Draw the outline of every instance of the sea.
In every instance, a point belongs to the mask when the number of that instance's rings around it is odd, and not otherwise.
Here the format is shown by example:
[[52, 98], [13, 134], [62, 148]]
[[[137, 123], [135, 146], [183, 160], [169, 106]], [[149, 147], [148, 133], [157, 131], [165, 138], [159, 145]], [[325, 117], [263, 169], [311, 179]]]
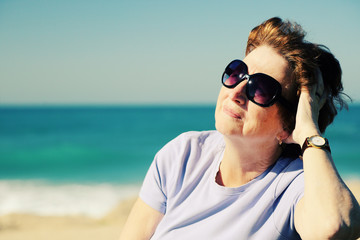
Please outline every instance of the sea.
[[[137, 195], [145, 175], [157, 151], [169, 141], [183, 132], [192, 131], [213, 130], [215, 125], [214, 115], [215, 105], [185, 106], [130, 106], [0, 106], [0, 215], [15, 213], [58, 216], [81, 215], [97, 218], [103, 217], [122, 200]], [[329, 139], [336, 166], [344, 180], [360, 180], [360, 104], [351, 104], [348, 111], [341, 111], [332, 125], [328, 127], [325, 135]]]

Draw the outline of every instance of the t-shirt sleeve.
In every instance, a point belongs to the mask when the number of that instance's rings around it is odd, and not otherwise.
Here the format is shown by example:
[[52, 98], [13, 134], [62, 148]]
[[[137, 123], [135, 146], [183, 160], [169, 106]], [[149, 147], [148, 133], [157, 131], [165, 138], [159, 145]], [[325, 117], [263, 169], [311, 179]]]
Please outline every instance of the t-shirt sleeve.
[[159, 166], [159, 152], [155, 157], [147, 173], [140, 191], [139, 196], [144, 202], [154, 209], [164, 214], [165, 214], [166, 210], [166, 202], [167, 198], [165, 190], [165, 187], [163, 183], [163, 178], [166, 176], [161, 176], [161, 166]]
[[178, 169], [181, 163], [181, 159], [184, 153], [184, 149], [188, 142], [187, 134], [182, 134], [177, 137], [165, 145], [156, 155], [147, 173], [140, 191], [139, 196], [143, 201], [151, 207], [165, 215], [167, 203], [168, 190], [171, 186], [173, 177], [177, 174], [176, 169]]
[[[156, 155], [147, 173], [140, 191], [139, 196], [144, 202], [154, 209], [164, 214], [167, 209], [167, 200], [174, 197], [179, 191], [183, 185], [186, 178], [193, 172], [195, 167], [201, 171], [202, 165], [198, 164], [205, 140], [214, 139], [216, 145], [219, 139], [215, 133], [215, 132], [194, 132], [187, 132], [180, 135], [165, 145]], [[211, 134], [216, 137], [209, 138]], [[207, 145], [214, 146], [208, 143]]]

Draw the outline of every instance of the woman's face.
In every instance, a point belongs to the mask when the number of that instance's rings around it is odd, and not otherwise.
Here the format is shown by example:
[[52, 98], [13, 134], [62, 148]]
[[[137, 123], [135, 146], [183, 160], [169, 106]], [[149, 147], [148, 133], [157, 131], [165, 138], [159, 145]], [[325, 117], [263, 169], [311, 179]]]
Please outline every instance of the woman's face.
[[[224, 135], [228, 136], [247, 137], [247, 139], [258, 139], [262, 141], [276, 141], [279, 136], [282, 140], [289, 135], [284, 131], [278, 111], [278, 106], [275, 104], [269, 107], [262, 107], [255, 104], [247, 99], [245, 88], [247, 81], [243, 81], [232, 89], [222, 87], [219, 94], [215, 113], [216, 129]], [[291, 75], [289, 70], [287, 61], [272, 48], [268, 46], [260, 46], [247, 55], [243, 61], [247, 64], [250, 75], [256, 73], [263, 73], [268, 75], [279, 81], [282, 86], [284, 85], [286, 79], [289, 79]], [[283, 86], [283, 95], [285, 90]]]

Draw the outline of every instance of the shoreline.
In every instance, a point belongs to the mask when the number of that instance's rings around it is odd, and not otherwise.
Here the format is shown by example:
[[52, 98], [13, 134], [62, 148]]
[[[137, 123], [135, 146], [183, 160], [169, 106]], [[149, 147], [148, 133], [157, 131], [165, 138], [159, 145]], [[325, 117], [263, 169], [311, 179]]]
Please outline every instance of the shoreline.
[[[27, 214], [13, 213], [1, 216], [0, 217], [0, 239], [15, 240], [25, 239], [34, 240], [46, 240], [44, 239], [61, 240], [65, 239], [70, 240], [86, 239], [89, 240], [102, 239], [117, 240], [124, 225], [128, 215], [137, 197], [133, 196], [119, 202], [116, 207], [111, 210], [104, 216], [100, 218], [94, 218], [87, 216], [76, 215], [74, 216], [41, 216], [33, 214]], [[357, 200], [360, 202], [360, 179], [351, 179], [345, 181], [347, 185], [353, 193]]]

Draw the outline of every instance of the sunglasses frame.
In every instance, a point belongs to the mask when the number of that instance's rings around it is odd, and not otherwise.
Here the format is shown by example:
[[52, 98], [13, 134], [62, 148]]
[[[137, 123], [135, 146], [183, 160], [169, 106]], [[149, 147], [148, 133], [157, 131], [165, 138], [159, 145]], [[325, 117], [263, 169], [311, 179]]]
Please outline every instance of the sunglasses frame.
[[[282, 96], [282, 86], [277, 80], [270, 76], [263, 73], [257, 73], [249, 75], [248, 72], [248, 68], [246, 64], [246, 63], [241, 60], [236, 59], [236, 60], [231, 61], [226, 67], [221, 79], [223, 86], [230, 89], [235, 88], [235, 87], [246, 79], [247, 79], [246, 88], [246, 95], [249, 100], [255, 104], [262, 107], [269, 107], [276, 103], [277, 101], [287, 108], [291, 111], [294, 112], [294, 106]], [[277, 90], [275, 94], [271, 100], [269, 100], [269, 102], [265, 104], [259, 103], [254, 100], [254, 97], [251, 96], [249, 90], [250, 92], [249, 87], [253, 82], [252, 78], [257, 77], [262, 77], [260, 76], [264, 77], [261, 79], [268, 79], [273, 82]], [[225, 74], [229, 76], [226, 80], [231, 76], [231, 74], [229, 75], [226, 70], [228, 70], [230, 65], [235, 62], [240, 62], [240, 64], [243, 64], [246, 68], [246, 73], [242, 73], [241, 77], [238, 78], [241, 80], [232, 85], [226, 85], [224, 79]], [[235, 70], [230, 70], [233, 71]]]

